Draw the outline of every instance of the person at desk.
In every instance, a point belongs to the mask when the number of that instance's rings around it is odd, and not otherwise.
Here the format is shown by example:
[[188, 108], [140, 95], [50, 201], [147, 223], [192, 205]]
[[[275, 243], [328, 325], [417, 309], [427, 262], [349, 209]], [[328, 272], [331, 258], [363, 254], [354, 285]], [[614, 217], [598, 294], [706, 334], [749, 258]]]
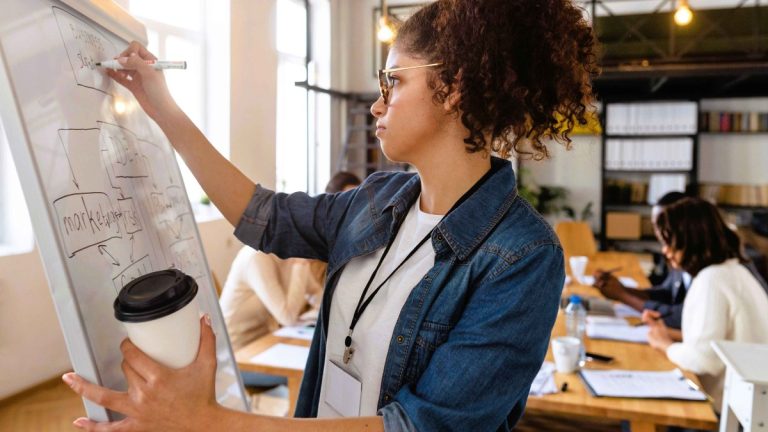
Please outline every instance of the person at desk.
[[[281, 326], [298, 325], [300, 321], [306, 322], [311, 319], [312, 311], [318, 308], [326, 266], [322, 261], [297, 258], [281, 259], [274, 255], [257, 251], [245, 245], [238, 253], [233, 262], [221, 295], [220, 304], [232, 347], [236, 351], [251, 342]], [[250, 381], [246, 379], [246, 385], [269, 385]]]
[[[691, 276], [682, 271], [673, 268], [668, 271], [666, 278], [660, 284], [649, 289], [635, 289], [626, 287], [612, 274], [599, 269], [595, 272], [594, 286], [607, 298], [626, 304], [639, 312], [647, 309], [659, 311], [668, 327], [679, 330], [681, 326], [683, 303], [687, 289], [690, 284]], [[672, 204], [686, 197], [682, 192], [674, 191], [663, 195], [652, 208], [651, 220], [654, 224], [656, 219], [665, 206]]]
[[517, 192], [511, 163], [504, 159], [514, 152], [541, 159], [549, 154], [544, 141], [552, 138], [567, 145], [575, 122], [584, 123], [593, 97], [590, 79], [598, 73], [594, 34], [579, 8], [568, 0], [438, 0], [423, 7], [402, 25], [387, 60], [387, 68], [379, 72], [380, 97], [371, 107], [383, 153], [391, 160], [411, 164], [416, 173], [381, 172], [370, 175], [360, 187], [344, 193], [316, 195], [274, 193], [252, 183], [220, 154], [179, 110], [168, 93], [162, 74], [140, 60], [154, 57], [137, 43], [130, 44], [123, 61], [132, 71], [109, 74], [131, 91], [161, 128], [244, 243], [278, 256], [328, 260], [328, 276], [320, 315], [305, 370], [295, 415], [320, 419], [273, 418], [229, 410], [216, 404], [213, 391], [215, 363], [212, 329], [202, 321], [201, 349], [195, 362], [183, 370], [167, 370], [138, 351], [128, 340], [122, 344], [128, 388], [124, 393], [96, 386], [71, 373], [63, 377], [78, 394], [128, 416], [115, 424], [99, 424], [79, 418], [74, 425], [91, 430], [270, 430], [507, 431], [514, 427], [524, 410], [531, 384], [545, 357], [565, 277], [563, 252], [552, 229]]
[[[653, 310], [659, 313], [674, 339], [680, 340], [679, 330], [682, 323], [682, 312], [687, 291], [693, 278], [686, 271], [667, 265], [667, 275], [660, 284], [648, 289], [636, 289], [625, 287], [615, 276], [600, 269], [595, 272], [595, 281], [594, 286], [607, 298], [621, 302], [640, 312], [647, 310]], [[683, 192], [673, 191], [662, 196], [652, 208], [651, 220], [655, 227], [657, 217], [665, 207], [673, 204], [687, 197]], [[744, 264], [768, 293], [768, 285], [751, 262]]]
[[768, 297], [757, 280], [743, 264], [746, 262], [738, 235], [726, 225], [716, 207], [706, 201], [696, 198], [686, 198], [665, 208], [658, 217], [656, 223], [657, 236], [663, 246], [662, 250], [669, 263], [675, 268], [682, 270], [693, 276], [683, 308], [682, 333], [682, 342], [675, 342], [669, 337], [665, 323], [659, 319], [659, 311], [646, 310], [643, 314], [643, 319], [650, 327], [648, 338], [650, 345], [665, 353], [669, 359], [680, 367], [696, 373], [699, 377], [705, 389], [716, 401], [715, 409], [720, 410], [725, 371], [725, 367], [709, 344], [713, 340], [724, 340], [768, 344]]

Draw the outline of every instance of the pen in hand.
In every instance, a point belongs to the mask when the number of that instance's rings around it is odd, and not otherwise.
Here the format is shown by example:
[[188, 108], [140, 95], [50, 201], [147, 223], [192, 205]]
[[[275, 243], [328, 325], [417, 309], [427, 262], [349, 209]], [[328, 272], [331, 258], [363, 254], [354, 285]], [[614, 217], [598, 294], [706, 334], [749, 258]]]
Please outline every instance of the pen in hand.
[[600, 272], [603, 274], [611, 274], [621, 270], [623, 268], [620, 266], [605, 270], [601, 270]]
[[[145, 60], [145, 62], [157, 70], [170, 69], [186, 69], [187, 66], [186, 61], [172, 61], [150, 60]], [[121, 70], [125, 69], [121, 63], [116, 59], [112, 60], [108, 60], [96, 63], [95, 65], [99, 67], [107, 68], [115, 70]]]
[[599, 278], [604, 278], [610, 276], [614, 273], [621, 270], [623, 268], [620, 266], [605, 270], [598, 270], [599, 275], [600, 274]]

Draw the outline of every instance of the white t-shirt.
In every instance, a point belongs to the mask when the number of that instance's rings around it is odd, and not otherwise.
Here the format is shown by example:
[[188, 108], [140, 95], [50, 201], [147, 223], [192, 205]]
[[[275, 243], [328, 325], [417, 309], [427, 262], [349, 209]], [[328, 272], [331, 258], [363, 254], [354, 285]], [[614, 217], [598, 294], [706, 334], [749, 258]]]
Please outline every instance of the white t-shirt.
[[[352, 336], [354, 354], [349, 364], [343, 364], [342, 359], [345, 347], [344, 343], [354, 312], [363, 290], [383, 253], [384, 247], [368, 255], [352, 259], [343, 270], [332, 298], [325, 361], [332, 360], [362, 383], [362, 392], [360, 406], [360, 416], [376, 415], [383, 371], [394, 326], [411, 291], [425, 274], [433, 267], [435, 256], [431, 241], [427, 240], [419, 249], [385, 284], [367, 307], [357, 323]], [[443, 216], [424, 213], [419, 208], [420, 197], [410, 209], [397, 234], [394, 242], [376, 275], [366, 296], [366, 300], [375, 289], [405, 258], [411, 251], [437, 224]], [[327, 374], [324, 374], [317, 417], [340, 417], [337, 412], [325, 402], [326, 382]]]
[[711, 340], [724, 340], [768, 344], [768, 297], [762, 287], [746, 267], [742, 265], [735, 259], [729, 259], [723, 263], [709, 266], [702, 270], [693, 280], [685, 299], [682, 318], [682, 329], [683, 342], [671, 344], [666, 352], [669, 359], [682, 368], [692, 371], [698, 375], [705, 389], [716, 401], [715, 408], [720, 409], [724, 381], [725, 367], [710, 345]]

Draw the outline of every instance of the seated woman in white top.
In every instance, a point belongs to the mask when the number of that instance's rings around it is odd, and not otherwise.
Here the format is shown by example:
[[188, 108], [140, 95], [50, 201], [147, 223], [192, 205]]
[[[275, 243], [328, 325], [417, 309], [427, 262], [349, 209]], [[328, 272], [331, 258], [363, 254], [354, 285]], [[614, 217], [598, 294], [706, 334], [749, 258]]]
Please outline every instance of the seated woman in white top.
[[313, 307], [319, 307], [319, 300], [322, 289], [325, 264], [319, 261], [292, 258], [284, 260], [270, 254], [266, 254], [245, 246], [240, 250], [233, 263], [222, 292], [220, 302], [233, 350], [237, 350], [281, 326], [298, 325], [301, 315]]
[[743, 264], [747, 261], [742, 252], [739, 238], [725, 223], [715, 206], [699, 198], [687, 198], [664, 209], [657, 219], [657, 235], [663, 246], [662, 251], [672, 266], [688, 272], [693, 278], [684, 303], [682, 319], [682, 342], [675, 343], [668, 337], [666, 327], [658, 312], [649, 310], [644, 311], [643, 320], [650, 325], [649, 341], [652, 346], [666, 353], [667, 357], [681, 368], [694, 372], [700, 378], [705, 390], [715, 399], [717, 411], [721, 405], [725, 367], [711, 347], [710, 341], [723, 340], [768, 344], [768, 297], [760, 284]]

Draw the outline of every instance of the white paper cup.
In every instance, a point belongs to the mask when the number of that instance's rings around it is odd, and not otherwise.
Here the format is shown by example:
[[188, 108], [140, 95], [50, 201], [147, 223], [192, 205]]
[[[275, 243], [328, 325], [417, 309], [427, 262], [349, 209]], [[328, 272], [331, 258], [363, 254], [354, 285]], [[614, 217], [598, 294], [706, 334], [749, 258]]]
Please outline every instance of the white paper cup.
[[170, 269], [147, 274], [130, 282], [120, 292], [114, 304], [116, 318], [124, 324], [131, 342], [146, 354], [163, 365], [173, 368], [181, 368], [190, 364], [196, 357], [200, 341], [199, 306], [196, 298], [197, 286], [194, 279], [175, 269]]
[[552, 349], [556, 370], [561, 373], [571, 373], [577, 370], [580, 356], [580, 341], [574, 337], [563, 336], [552, 340]]
[[571, 256], [569, 259], [569, 263], [571, 271], [571, 275], [575, 282], [582, 284], [584, 283], [584, 278], [588, 261], [588, 257], [584, 256]]

